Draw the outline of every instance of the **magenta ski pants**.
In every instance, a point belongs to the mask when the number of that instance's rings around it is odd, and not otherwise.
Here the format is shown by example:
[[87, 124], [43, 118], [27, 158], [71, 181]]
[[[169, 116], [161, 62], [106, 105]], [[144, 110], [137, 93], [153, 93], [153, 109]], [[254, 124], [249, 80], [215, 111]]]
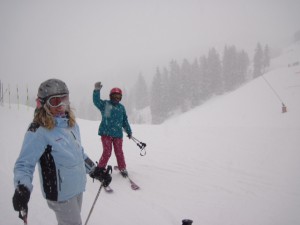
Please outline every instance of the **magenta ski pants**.
[[120, 170], [125, 169], [126, 169], [126, 166], [125, 159], [122, 146], [123, 146], [123, 139], [121, 138], [116, 138], [108, 136], [101, 136], [101, 139], [103, 147], [103, 152], [101, 158], [100, 158], [98, 167], [103, 168], [105, 168], [109, 159], [110, 159], [112, 152], [112, 148], [114, 148], [114, 152], [116, 157], [118, 166]]

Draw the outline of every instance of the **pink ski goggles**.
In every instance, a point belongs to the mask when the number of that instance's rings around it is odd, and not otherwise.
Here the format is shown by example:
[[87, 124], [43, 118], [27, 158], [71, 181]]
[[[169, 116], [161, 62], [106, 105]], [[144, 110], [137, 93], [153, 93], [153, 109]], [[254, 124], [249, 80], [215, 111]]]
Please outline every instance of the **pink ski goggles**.
[[59, 107], [63, 105], [68, 105], [70, 104], [69, 100], [69, 96], [68, 94], [65, 94], [61, 95], [55, 95], [48, 98], [46, 102], [47, 102], [48, 105], [55, 108]]

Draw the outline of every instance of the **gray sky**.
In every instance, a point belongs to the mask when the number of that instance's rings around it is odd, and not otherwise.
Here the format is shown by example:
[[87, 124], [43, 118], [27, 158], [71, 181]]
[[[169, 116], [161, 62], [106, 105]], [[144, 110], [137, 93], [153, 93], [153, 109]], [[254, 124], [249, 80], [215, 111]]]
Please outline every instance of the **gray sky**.
[[130, 87], [130, 82], [136, 81], [136, 77], [140, 72], [151, 80], [157, 66], [163, 66], [167, 67], [172, 58], [181, 62], [184, 57], [191, 60], [208, 52], [209, 48], [215, 47], [221, 52], [225, 45], [236, 45], [239, 49], [243, 49], [252, 54], [257, 43], [267, 44], [274, 47], [287, 41], [300, 27], [300, 0], [166, 0], [55, 0], [0, 0], [0, 80], [12, 85], [27, 85], [36, 92], [38, 86], [42, 81], [54, 77], [64, 80], [71, 90], [71, 95], [80, 94], [84, 96], [89, 96], [95, 82], [99, 80], [104, 83], [104, 90], [108, 91], [112, 86]]

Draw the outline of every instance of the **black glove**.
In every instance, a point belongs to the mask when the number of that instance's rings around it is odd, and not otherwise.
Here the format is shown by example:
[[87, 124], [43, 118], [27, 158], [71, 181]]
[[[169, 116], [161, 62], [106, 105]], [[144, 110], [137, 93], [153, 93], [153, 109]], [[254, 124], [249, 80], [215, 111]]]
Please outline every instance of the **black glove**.
[[101, 89], [103, 85], [102, 86], [101, 82], [96, 82], [94, 86], [94, 89], [97, 90], [101, 90]]
[[130, 140], [132, 138], [132, 134], [128, 134], [127, 136]]
[[99, 180], [103, 185], [105, 187], [107, 187], [111, 182], [112, 178], [110, 174], [111, 168], [111, 166], [108, 166], [108, 169], [98, 167], [94, 167], [96, 168], [91, 172], [90, 171], [90, 176], [91, 178]]
[[13, 202], [13, 206], [15, 211], [27, 210], [28, 209], [28, 205], [27, 205], [29, 201], [30, 197], [30, 192], [26, 186], [22, 185], [18, 185], [16, 189], [12, 200]]

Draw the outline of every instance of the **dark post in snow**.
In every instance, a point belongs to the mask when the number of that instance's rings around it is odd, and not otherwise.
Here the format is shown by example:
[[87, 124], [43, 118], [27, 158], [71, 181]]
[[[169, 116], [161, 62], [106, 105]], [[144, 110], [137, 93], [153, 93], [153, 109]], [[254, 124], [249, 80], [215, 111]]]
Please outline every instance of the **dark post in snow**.
[[0, 79], [0, 104], [3, 104], [3, 84]]
[[188, 219], [184, 219], [183, 221], [182, 219], [182, 225], [192, 225], [193, 221]]
[[286, 113], [287, 112], [287, 108], [285, 104], [283, 102], [282, 105], [282, 113]]

